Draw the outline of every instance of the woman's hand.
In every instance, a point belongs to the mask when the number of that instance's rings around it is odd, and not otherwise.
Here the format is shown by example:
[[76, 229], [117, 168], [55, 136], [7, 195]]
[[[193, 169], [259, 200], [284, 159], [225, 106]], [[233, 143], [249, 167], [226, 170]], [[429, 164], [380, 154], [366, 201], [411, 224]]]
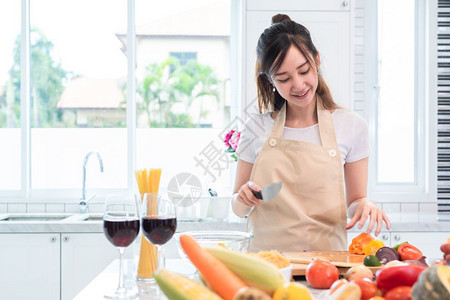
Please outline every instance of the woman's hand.
[[346, 228], [347, 230], [351, 228], [358, 222], [358, 229], [361, 229], [369, 217], [370, 215], [370, 221], [366, 231], [367, 233], [371, 232], [376, 222], [377, 223], [375, 233], [375, 237], [380, 233], [383, 221], [386, 223], [386, 228], [390, 230], [390, 223], [389, 219], [385, 213], [379, 208], [375, 205], [373, 201], [363, 198], [352, 202], [348, 209], [351, 219]]
[[261, 191], [261, 189], [258, 185], [251, 181], [247, 181], [244, 185], [240, 186], [242, 187], [238, 190], [238, 194], [236, 199], [243, 204], [249, 207], [253, 207], [257, 205], [263, 201], [261, 200], [256, 198], [254, 195], [252, 191]]

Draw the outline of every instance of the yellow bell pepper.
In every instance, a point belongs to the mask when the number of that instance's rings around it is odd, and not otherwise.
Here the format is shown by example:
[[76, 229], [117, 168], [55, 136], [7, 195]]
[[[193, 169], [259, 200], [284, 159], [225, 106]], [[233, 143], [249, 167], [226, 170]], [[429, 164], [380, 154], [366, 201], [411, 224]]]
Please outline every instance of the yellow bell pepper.
[[290, 282], [281, 287], [277, 288], [273, 296], [273, 300], [313, 300], [312, 296], [310, 292], [306, 286], [300, 283], [296, 282]]
[[364, 253], [366, 256], [369, 255], [375, 255], [377, 251], [381, 248], [385, 246], [384, 242], [383, 242], [380, 240], [372, 240], [374, 241], [370, 241], [364, 248]]

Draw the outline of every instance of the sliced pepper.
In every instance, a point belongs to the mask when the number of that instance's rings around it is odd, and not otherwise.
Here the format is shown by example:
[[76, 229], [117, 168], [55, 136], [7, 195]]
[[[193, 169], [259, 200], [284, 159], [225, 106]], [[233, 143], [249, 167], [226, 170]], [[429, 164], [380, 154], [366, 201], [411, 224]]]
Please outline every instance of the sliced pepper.
[[369, 234], [364, 232], [352, 239], [352, 242], [349, 247], [349, 253], [352, 254], [364, 254], [365, 252], [364, 253], [365, 246], [369, 243], [375, 239]]
[[371, 240], [364, 248], [364, 253], [366, 256], [369, 255], [375, 255], [377, 251], [381, 248], [385, 246], [384, 242], [383, 242], [380, 240]]
[[417, 280], [420, 273], [426, 269], [426, 267], [417, 265], [403, 265], [401, 266], [396, 266], [384, 268], [380, 269], [376, 274], [376, 282], [378, 287], [384, 293], [398, 286], [412, 286]]
[[420, 259], [423, 255], [423, 254], [419, 249], [412, 245], [408, 243], [404, 243], [398, 247], [398, 251], [400, 258], [402, 261], [411, 260], [415, 260]]
[[403, 244], [408, 243], [407, 241], [405, 242], [404, 242], [397, 244], [394, 246], [393, 245], [393, 249], [397, 250], [398, 252], [398, 248]]

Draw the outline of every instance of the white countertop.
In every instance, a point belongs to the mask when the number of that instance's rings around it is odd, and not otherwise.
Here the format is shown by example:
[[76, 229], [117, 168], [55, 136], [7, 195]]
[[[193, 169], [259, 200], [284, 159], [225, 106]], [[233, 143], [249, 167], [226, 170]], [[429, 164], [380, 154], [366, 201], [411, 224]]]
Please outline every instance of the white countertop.
[[[119, 261], [115, 260], [102, 272], [89, 283], [73, 300], [91, 300], [104, 299], [104, 295], [107, 294], [113, 293], [117, 287], [118, 283], [118, 271]], [[124, 260], [125, 287], [139, 290], [139, 300], [156, 299], [167, 299], [155, 284], [153, 289], [151, 288], [152, 284], [139, 282], [134, 279], [134, 270], [135, 268], [132, 260]], [[191, 278], [195, 278], [194, 267], [185, 260], [183, 259], [168, 259], [166, 262], [166, 269], [182, 274]], [[318, 290], [311, 288], [306, 281], [300, 281], [301, 283], [306, 285], [310, 290], [315, 300], [328, 299], [328, 290]]]
[[[72, 217], [59, 221], [0, 221], [0, 233], [58, 233], [62, 232], [69, 233], [78, 233], [103, 232], [103, 225], [101, 220], [89, 221], [81, 221], [83, 214], [73, 214]], [[420, 232], [450, 232], [450, 215], [444, 220], [436, 214], [429, 214], [407, 213], [397, 214], [388, 214], [391, 221], [391, 231]], [[245, 231], [246, 225], [244, 219], [238, 220], [234, 219], [231, 221], [208, 218], [200, 221], [179, 221], [177, 231], [179, 232], [195, 230], [230, 230]], [[349, 231], [361, 231], [354, 228]]]

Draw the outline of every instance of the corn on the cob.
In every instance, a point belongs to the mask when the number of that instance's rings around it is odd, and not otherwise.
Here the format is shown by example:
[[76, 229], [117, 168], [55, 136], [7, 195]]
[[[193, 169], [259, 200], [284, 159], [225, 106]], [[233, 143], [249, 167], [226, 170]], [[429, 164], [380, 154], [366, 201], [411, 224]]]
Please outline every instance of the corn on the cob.
[[206, 250], [221, 261], [247, 284], [251, 286], [262, 290], [271, 295], [278, 287], [282, 286], [285, 282], [284, 278], [279, 269], [274, 265], [258, 257], [221, 247], [205, 247]]
[[222, 300], [219, 296], [209, 289], [203, 285], [199, 283], [181, 275], [164, 269], [159, 269], [154, 275], [154, 277], [159, 286], [169, 300]]

